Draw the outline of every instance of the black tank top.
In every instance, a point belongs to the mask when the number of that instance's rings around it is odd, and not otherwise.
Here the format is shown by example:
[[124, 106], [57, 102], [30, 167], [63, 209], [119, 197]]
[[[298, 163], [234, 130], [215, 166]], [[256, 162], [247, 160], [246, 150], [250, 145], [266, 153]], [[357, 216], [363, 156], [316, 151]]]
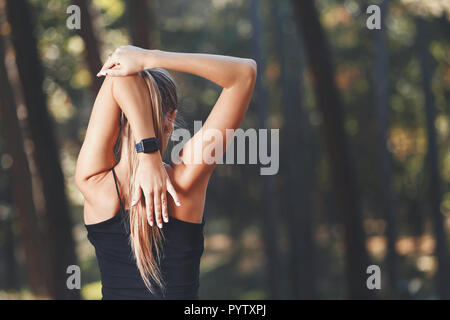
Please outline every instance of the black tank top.
[[160, 290], [152, 281], [153, 287], [157, 291], [153, 295], [146, 287], [137, 267], [129, 241], [130, 230], [127, 210], [124, 210], [117, 183], [117, 179], [113, 168], [113, 174], [121, 209], [114, 217], [99, 223], [86, 225], [89, 240], [95, 249], [101, 276], [102, 288], [102, 299], [106, 300], [113, 299], [151, 299], [198, 299], [200, 259], [203, 253], [204, 247], [203, 230], [205, 219], [200, 223], [190, 223], [169, 216], [169, 222], [164, 224], [162, 230], [165, 237], [163, 244], [163, 255], [160, 266], [165, 286], [165, 291]]

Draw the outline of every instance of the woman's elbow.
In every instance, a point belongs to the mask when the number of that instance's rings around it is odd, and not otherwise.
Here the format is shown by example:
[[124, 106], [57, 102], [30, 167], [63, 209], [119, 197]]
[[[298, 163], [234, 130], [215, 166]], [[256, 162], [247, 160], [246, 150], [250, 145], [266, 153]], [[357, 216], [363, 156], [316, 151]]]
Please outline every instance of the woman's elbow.
[[257, 64], [255, 60], [251, 59], [247, 59], [251, 70], [250, 71], [252, 75], [252, 76], [256, 78], [257, 72]]
[[81, 192], [85, 189], [87, 181], [88, 181], [86, 174], [83, 174], [83, 172], [77, 168], [75, 174], [74, 179], [75, 177], [75, 183], [79, 191]]
[[255, 60], [251, 59], [245, 59], [244, 62], [241, 75], [241, 80], [248, 84], [252, 89], [254, 85], [257, 77], [257, 64]]
[[75, 183], [77, 187], [81, 193], [84, 193], [90, 178], [92, 174], [88, 172], [87, 167], [88, 168], [87, 164], [82, 161], [78, 162], [77, 160], [77, 166], [76, 164], [74, 179], [75, 179]]

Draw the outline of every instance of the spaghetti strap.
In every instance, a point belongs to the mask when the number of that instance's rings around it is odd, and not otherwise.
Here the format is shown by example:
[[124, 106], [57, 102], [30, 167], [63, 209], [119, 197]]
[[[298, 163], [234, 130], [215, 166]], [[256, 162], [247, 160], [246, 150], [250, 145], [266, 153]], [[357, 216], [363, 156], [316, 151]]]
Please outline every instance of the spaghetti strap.
[[120, 206], [122, 213], [124, 213], [125, 212], [123, 204], [121, 198], [119, 190], [118, 185], [116, 174], [114, 170], [114, 168], [112, 168], [112, 171], [114, 179], [117, 195], [119, 200]]

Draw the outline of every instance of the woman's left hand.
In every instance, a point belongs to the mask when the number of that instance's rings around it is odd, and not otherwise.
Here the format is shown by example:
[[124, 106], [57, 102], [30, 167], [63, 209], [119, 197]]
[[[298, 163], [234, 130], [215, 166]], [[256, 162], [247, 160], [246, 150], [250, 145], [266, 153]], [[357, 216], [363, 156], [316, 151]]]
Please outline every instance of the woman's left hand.
[[125, 76], [135, 74], [149, 68], [154, 68], [156, 67], [155, 63], [157, 50], [148, 50], [129, 45], [127, 46], [122, 46], [116, 49], [110, 56], [101, 69], [97, 76], [98, 77], [109, 75], [110, 76]]
[[145, 200], [145, 205], [148, 223], [152, 226], [155, 221], [159, 228], [163, 226], [162, 222], [168, 222], [169, 219], [166, 192], [168, 192], [172, 197], [177, 206], [181, 205], [174, 187], [173, 186], [165, 169], [159, 152], [151, 154], [139, 154], [139, 164], [136, 173], [134, 191], [131, 206], [135, 206], [140, 201]]

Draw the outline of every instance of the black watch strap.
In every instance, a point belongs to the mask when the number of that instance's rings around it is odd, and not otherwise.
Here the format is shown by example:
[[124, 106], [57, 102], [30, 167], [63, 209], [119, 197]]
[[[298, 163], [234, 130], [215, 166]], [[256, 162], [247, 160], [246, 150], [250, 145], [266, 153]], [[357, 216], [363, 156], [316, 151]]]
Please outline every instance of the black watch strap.
[[159, 140], [155, 137], [152, 138], [144, 139], [140, 141], [140, 142], [136, 144], [136, 151], [139, 153], [153, 153], [159, 150], [160, 150], [160, 144]]

